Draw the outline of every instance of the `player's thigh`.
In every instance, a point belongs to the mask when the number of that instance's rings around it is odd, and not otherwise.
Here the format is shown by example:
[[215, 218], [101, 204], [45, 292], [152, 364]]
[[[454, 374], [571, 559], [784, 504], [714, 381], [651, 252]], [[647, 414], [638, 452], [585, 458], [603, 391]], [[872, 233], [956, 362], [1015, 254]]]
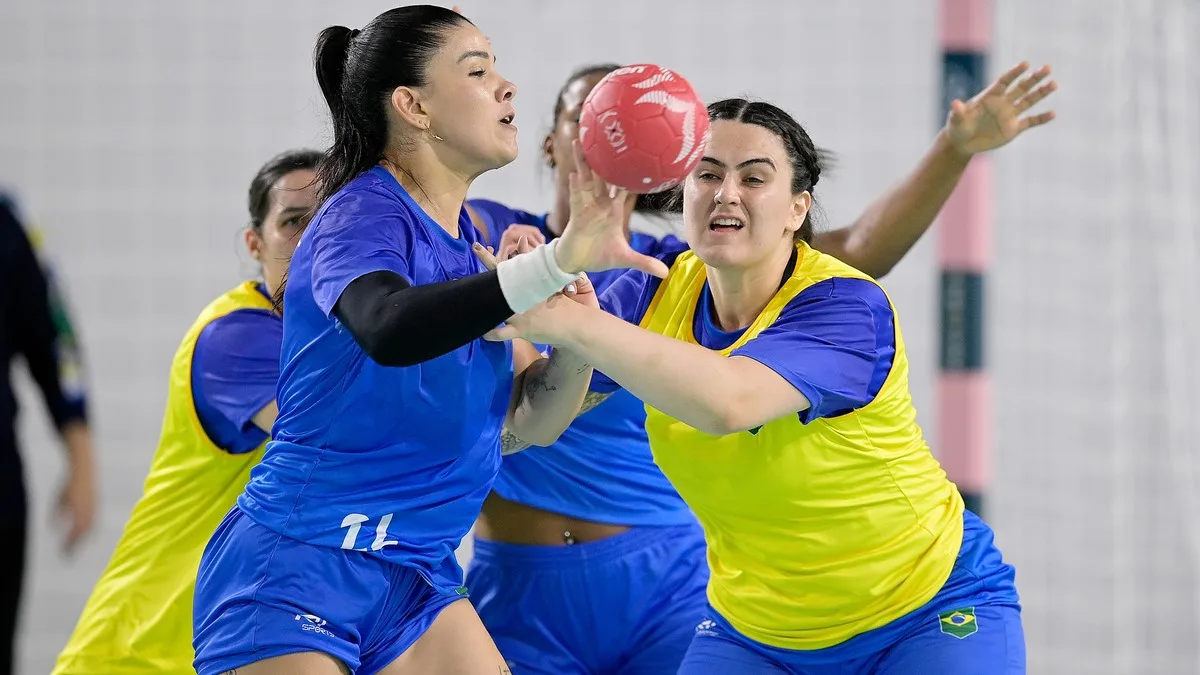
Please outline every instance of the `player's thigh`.
[[317, 652], [304, 652], [290, 654], [269, 658], [227, 671], [222, 675], [350, 675], [352, 671], [339, 660], [329, 655]]
[[469, 601], [465, 598], [453, 602], [444, 608], [423, 635], [399, 657], [380, 671], [379, 675], [419, 675], [439, 673], [453, 673], [457, 675], [494, 675], [511, 673], [508, 666]]
[[381, 560], [355, 552], [310, 545], [284, 537], [256, 524], [235, 508], [219, 527], [201, 559], [194, 599], [193, 645], [195, 650], [194, 668], [202, 675], [244, 671], [248, 664], [267, 663], [256, 668], [277, 669], [272, 659], [294, 654], [309, 655], [294, 657], [323, 673], [324, 664], [346, 664], [351, 671], [358, 669], [361, 659], [361, 635], [364, 627], [371, 624], [389, 589], [389, 567]]
[[971, 608], [961, 616], [933, 616], [919, 631], [912, 633], [889, 649], [877, 663], [873, 675], [1026, 675], [1025, 643], [1020, 613], [1016, 607], [983, 605]]

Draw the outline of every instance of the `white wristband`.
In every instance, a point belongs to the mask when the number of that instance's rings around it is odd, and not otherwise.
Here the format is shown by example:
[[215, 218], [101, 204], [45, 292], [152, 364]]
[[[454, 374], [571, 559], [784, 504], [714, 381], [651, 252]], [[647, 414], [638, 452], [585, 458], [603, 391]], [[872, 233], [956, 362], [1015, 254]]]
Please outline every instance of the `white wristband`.
[[555, 250], [559, 240], [555, 239], [548, 244], [539, 246], [531, 251], [500, 262], [496, 269], [502, 292], [511, 309], [516, 313], [523, 313], [561, 290], [569, 284], [579, 279], [581, 275], [565, 273], [558, 265], [555, 256]]

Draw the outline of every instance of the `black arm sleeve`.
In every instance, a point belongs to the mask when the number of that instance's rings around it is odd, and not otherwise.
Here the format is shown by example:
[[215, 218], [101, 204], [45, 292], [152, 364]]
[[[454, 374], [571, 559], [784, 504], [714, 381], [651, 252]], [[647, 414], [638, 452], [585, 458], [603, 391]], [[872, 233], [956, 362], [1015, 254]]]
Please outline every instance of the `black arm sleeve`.
[[84, 418], [84, 413], [80, 406], [67, 400], [62, 387], [57, 347], [58, 331], [53, 319], [47, 282], [40, 264], [24, 229], [10, 209], [0, 203], [0, 224], [9, 254], [7, 276], [11, 283], [9, 290], [14, 316], [10, 318], [10, 329], [15, 348], [24, 357], [30, 375], [41, 391], [48, 410], [56, 426], [60, 429], [70, 422]]
[[411, 366], [443, 355], [481, 336], [514, 314], [503, 295], [496, 272], [492, 270], [460, 279], [428, 285], [412, 286], [401, 276], [389, 271], [370, 272], [349, 283], [333, 308], [334, 315], [347, 329], [363, 350], [374, 360], [383, 366]]

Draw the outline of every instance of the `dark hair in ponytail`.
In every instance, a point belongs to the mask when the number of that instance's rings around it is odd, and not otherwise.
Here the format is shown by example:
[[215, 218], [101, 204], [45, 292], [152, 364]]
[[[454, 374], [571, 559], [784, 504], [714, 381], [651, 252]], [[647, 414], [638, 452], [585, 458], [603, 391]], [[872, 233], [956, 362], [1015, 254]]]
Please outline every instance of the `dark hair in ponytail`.
[[[708, 106], [710, 121], [726, 120], [756, 125], [766, 129], [778, 137], [784, 145], [793, 174], [791, 188], [792, 195], [808, 191], [811, 195], [823, 171], [832, 157], [831, 153], [816, 147], [806, 130], [787, 112], [769, 103], [738, 98], [718, 101]], [[682, 212], [682, 186], [669, 191], [645, 196], [652, 199], [658, 208], [667, 212]], [[814, 232], [814, 213], [818, 208], [814, 198], [813, 206], [809, 210], [804, 222], [795, 235], [795, 240], [811, 243]]]
[[[379, 15], [360, 30], [339, 26], [328, 27], [319, 34], [314, 52], [314, 61], [317, 80], [331, 114], [334, 140], [317, 167], [318, 207], [360, 174], [374, 166], [383, 158], [388, 138], [387, 109], [393, 91], [399, 87], [421, 87], [427, 83], [426, 72], [430, 59], [443, 46], [448, 29], [469, 20], [452, 10], [432, 5], [416, 5], [395, 8]], [[274, 306], [281, 311], [287, 275], [275, 293]]]
[[317, 80], [330, 111], [333, 124], [333, 143], [319, 166], [320, 198], [322, 202], [382, 159], [388, 141], [387, 108], [392, 92], [399, 87], [420, 87], [427, 83], [426, 72], [430, 59], [444, 44], [447, 30], [468, 20], [452, 10], [432, 5], [416, 5], [395, 8], [379, 15], [360, 30], [337, 26], [327, 28], [319, 35], [314, 54]]

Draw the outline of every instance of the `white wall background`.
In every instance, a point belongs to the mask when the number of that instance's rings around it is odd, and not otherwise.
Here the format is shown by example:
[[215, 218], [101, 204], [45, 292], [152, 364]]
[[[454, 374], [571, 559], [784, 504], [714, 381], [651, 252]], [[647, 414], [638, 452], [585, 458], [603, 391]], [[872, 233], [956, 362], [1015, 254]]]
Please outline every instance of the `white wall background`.
[[[1196, 375], [1196, 239], [1200, 138], [1197, 4], [1186, 0], [997, 0], [994, 72], [1018, 59], [1052, 63], [1062, 87], [1054, 101], [1060, 120], [997, 154], [996, 265], [988, 287], [991, 321], [987, 346], [996, 388], [996, 478], [987, 516], [1017, 571], [1025, 604], [1031, 673], [1199, 673], [1200, 531], [1194, 413], [1189, 386]], [[25, 673], [48, 673], [137, 496], [158, 436], [169, 360], [183, 332], [208, 300], [254, 270], [240, 252], [247, 183], [263, 160], [288, 147], [323, 145], [327, 128], [309, 57], [317, 31], [335, 22], [357, 28], [390, 4], [278, 0], [190, 2], [42, 0], [0, 3], [0, 181], [15, 187], [25, 207], [43, 225], [71, 292], [88, 350], [103, 491], [100, 529], [76, 560], [62, 560], [47, 516], [63, 465], [35, 398], [27, 397], [23, 426], [35, 517], [21, 654]], [[821, 145], [839, 153], [837, 167], [817, 189], [831, 225], [846, 224], [922, 155], [938, 125], [939, 63], [936, 2], [760, 0], [738, 4], [713, 0], [611, 1], [493, 0], [461, 3], [493, 41], [501, 72], [517, 83], [522, 155], [514, 165], [480, 179], [474, 192], [534, 210], [548, 207], [549, 176], [538, 168], [538, 150], [559, 85], [573, 67], [593, 61], [656, 62], [681, 70], [707, 99], [748, 93], [791, 109]], [[936, 359], [936, 268], [929, 237], [884, 281], [899, 306], [911, 353], [913, 388], [926, 429], [932, 426]]]

